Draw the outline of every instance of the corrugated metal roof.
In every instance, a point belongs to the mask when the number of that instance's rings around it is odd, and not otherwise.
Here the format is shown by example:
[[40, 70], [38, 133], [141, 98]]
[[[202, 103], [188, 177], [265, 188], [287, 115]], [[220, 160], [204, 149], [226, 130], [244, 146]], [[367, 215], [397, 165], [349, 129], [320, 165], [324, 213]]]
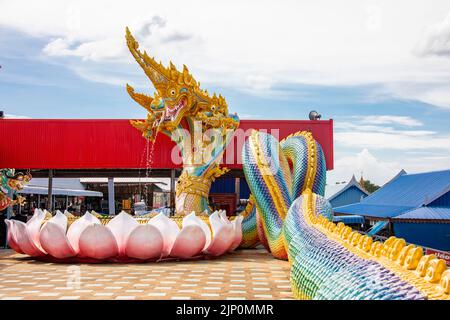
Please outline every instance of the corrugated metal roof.
[[333, 222], [337, 223], [338, 222], [342, 222], [345, 224], [363, 224], [364, 222], [364, 217], [357, 215], [345, 215], [341, 216], [334, 216], [333, 218]]
[[450, 190], [450, 170], [439, 171], [415, 174], [405, 174], [403, 171], [381, 188], [364, 199], [359, 203], [333, 208], [334, 211], [339, 213], [356, 214], [381, 218], [390, 218], [395, 217], [419, 207], [426, 205], [437, 199]]
[[394, 217], [414, 208], [415, 207], [407, 206], [383, 205], [376, 205], [366, 204], [362, 202], [348, 205], [335, 208], [333, 208], [334, 212], [340, 213], [351, 214], [356, 214], [361, 215], [381, 218], [385, 218]]
[[[73, 196], [78, 196], [99, 197], [103, 197], [103, 192], [85, 190], [81, 189], [76, 189], [56, 188], [52, 188], [52, 193], [55, 197], [56, 195]], [[47, 187], [37, 186], [28, 186], [28, 185], [18, 192], [21, 194], [34, 194], [47, 195], [48, 193], [48, 189]]]
[[361, 203], [375, 205], [391, 205], [417, 207], [425, 205], [434, 200], [447, 189], [450, 188], [450, 170], [445, 170], [443, 171], [439, 171], [415, 174], [404, 174], [399, 176], [363, 200]]
[[341, 194], [347, 190], [352, 187], [355, 187], [360, 190], [363, 194], [368, 195], [370, 194], [364, 189], [361, 186], [357, 181], [354, 174], [348, 184], [343, 188], [327, 199], [330, 201], [330, 202]]
[[409, 211], [396, 217], [395, 219], [407, 219], [440, 220], [450, 220], [450, 207], [421, 207]]
[[[173, 157], [172, 151], [175, 145], [167, 135], [159, 134], [154, 146], [143, 138], [140, 132], [131, 126], [128, 119], [1, 119], [0, 124], [0, 136], [9, 138], [0, 140], [0, 168], [61, 169], [133, 169], [150, 167], [155, 168], [181, 168], [181, 163], [177, 157]], [[327, 170], [333, 170], [333, 119], [312, 121], [306, 120], [241, 120], [235, 135], [227, 148], [223, 164], [232, 169], [242, 169], [241, 151], [244, 141], [251, 129], [262, 130], [277, 135], [281, 139], [297, 131], [310, 131], [321, 146], [325, 154]], [[146, 154], [154, 148], [152, 161], [146, 162]], [[9, 134], [12, 132], [20, 132], [20, 134]]]

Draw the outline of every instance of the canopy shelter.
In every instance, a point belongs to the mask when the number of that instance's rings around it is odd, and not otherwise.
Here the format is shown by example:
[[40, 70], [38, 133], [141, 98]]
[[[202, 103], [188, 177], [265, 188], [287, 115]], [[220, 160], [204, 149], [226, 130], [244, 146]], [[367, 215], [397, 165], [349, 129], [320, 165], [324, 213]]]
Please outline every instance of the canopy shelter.
[[334, 216], [332, 221], [336, 223], [341, 222], [345, 224], [364, 224], [364, 217], [359, 215], [340, 215], [338, 216]]
[[[52, 187], [52, 195], [55, 196], [61, 195], [61, 196], [94, 197], [103, 197], [103, 192], [85, 190], [73, 189], [68, 189], [58, 188]], [[48, 195], [48, 188], [40, 186], [26, 186], [18, 193], [25, 194], [31, 194]]]

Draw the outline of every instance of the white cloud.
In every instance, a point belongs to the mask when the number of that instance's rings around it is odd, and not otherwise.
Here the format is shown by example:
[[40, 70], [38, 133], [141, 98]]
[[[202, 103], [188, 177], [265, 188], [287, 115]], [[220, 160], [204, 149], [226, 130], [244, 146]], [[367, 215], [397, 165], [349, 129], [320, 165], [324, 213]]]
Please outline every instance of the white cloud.
[[395, 159], [391, 160], [382, 159], [379, 155], [378, 158], [365, 147], [358, 152], [338, 156], [334, 164], [335, 169], [331, 171], [327, 172], [327, 184], [332, 187], [328, 188], [333, 190], [340, 189], [335, 187], [335, 182], [348, 182], [354, 174], [358, 181], [362, 172], [364, 179], [369, 180], [374, 184], [383, 185], [395, 176], [402, 168], [408, 173], [414, 173], [425, 172], [448, 169], [450, 168], [450, 156], [446, 155], [424, 155], [424, 154], [413, 156], [409, 151], [398, 155]]
[[450, 135], [440, 135], [428, 132], [400, 131], [401, 130], [390, 133], [382, 132], [350, 131], [336, 132], [334, 136], [336, 142], [343, 146], [362, 148], [362, 147], [366, 147], [370, 149], [385, 150], [430, 150], [434, 149], [441, 150], [446, 152], [450, 151]]
[[[281, 2], [263, 0], [258, 2], [233, 0], [220, 2], [201, 0], [186, 6], [184, 1], [131, 1], [115, 3], [108, 1], [52, 1], [26, 2], [19, 0], [1, 2], [0, 9], [3, 14], [1, 24], [49, 40], [43, 51], [49, 59], [78, 58], [79, 64], [69, 63], [68, 67], [77, 69], [87, 79], [107, 81], [108, 73], [96, 74], [96, 69], [78, 65], [90, 61], [110, 64], [112, 82], [128, 82], [127, 73], [118, 74], [114, 72], [119, 63], [134, 71], [138, 69], [125, 47], [124, 28], [128, 24], [146, 50], [166, 64], [171, 58], [177, 66], [188, 65], [197, 79], [203, 83], [223, 85], [250, 91], [262, 95], [278, 83], [301, 83], [335, 85], [404, 83], [411, 84], [432, 83], [432, 88], [444, 88], [449, 84], [450, 60], [430, 58], [425, 60], [411, 53], [424, 29], [443, 19], [443, 13], [450, 12], [450, 2], [443, 0], [435, 0], [431, 9], [427, 0], [414, 0], [382, 1], [375, 4], [371, 1], [349, 0], [345, 6], [335, 1], [322, 0], [311, 2], [304, 2], [288, 0]], [[408, 90], [398, 92], [398, 87], [391, 87], [389, 93], [406, 99], [410, 98], [450, 107], [450, 99], [443, 89], [438, 91]]]
[[425, 34], [418, 42], [414, 50], [417, 55], [422, 56], [450, 56], [450, 14], [448, 14], [443, 20], [433, 25], [428, 28]]
[[7, 119], [30, 119], [31, 117], [21, 115], [5, 114], [4, 113], [4, 118]]
[[382, 161], [374, 156], [368, 149], [365, 148], [356, 154], [343, 156], [337, 159], [334, 164], [335, 169], [327, 173], [327, 183], [332, 184], [344, 181], [348, 182], [353, 174], [358, 180], [362, 172], [364, 179], [367, 179], [376, 184], [381, 185], [385, 183], [401, 170], [399, 163], [395, 162]]
[[408, 116], [383, 115], [371, 115], [369, 116], [354, 116], [359, 118], [361, 123], [368, 124], [380, 125], [383, 124], [396, 124], [406, 126], [422, 126], [423, 124], [422, 122], [418, 120]]

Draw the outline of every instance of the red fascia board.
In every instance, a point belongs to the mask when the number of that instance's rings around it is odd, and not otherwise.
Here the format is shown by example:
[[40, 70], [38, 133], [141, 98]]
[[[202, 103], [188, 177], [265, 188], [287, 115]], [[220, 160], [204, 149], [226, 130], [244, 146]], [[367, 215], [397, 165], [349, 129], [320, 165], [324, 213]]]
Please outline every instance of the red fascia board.
[[[35, 169], [129, 169], [150, 167], [155, 168], [178, 168], [182, 166], [172, 161], [175, 145], [167, 136], [160, 133], [154, 146], [143, 138], [138, 130], [131, 126], [128, 119], [1, 119], [0, 124], [0, 167], [26, 168]], [[328, 170], [333, 169], [333, 120], [312, 121], [304, 120], [241, 120], [239, 130], [243, 130], [248, 135], [252, 129], [264, 130], [277, 136], [281, 139], [292, 133], [303, 130], [312, 132], [314, 137], [321, 145], [324, 151]], [[232, 169], [241, 169], [241, 149], [235, 137], [234, 142], [226, 149], [225, 158], [230, 151], [233, 156], [224, 165]], [[152, 160], [147, 161], [147, 156], [152, 153]]]

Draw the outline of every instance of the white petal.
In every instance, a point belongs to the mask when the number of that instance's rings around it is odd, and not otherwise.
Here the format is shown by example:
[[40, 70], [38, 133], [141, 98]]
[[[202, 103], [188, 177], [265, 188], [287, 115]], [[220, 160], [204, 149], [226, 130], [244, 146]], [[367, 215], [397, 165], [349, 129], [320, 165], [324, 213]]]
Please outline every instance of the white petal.
[[60, 211], [58, 209], [54, 217], [53, 217], [47, 222], [51, 222], [61, 227], [65, 234], [67, 227], [68, 218]]
[[196, 216], [195, 212], [190, 213], [192, 214], [186, 215], [183, 219], [183, 223], [182, 221], [183, 228], [189, 225], [196, 225], [200, 227], [203, 231], [205, 235], [206, 242], [204, 247], [202, 250], [206, 249], [210, 244], [212, 239], [211, 230], [207, 224], [200, 218]]
[[18, 245], [17, 229], [16, 224], [15, 226], [16, 221], [11, 219], [11, 220], [6, 219], [5, 222], [7, 225], [8, 230], [7, 235], [7, 242], [10, 247], [14, 250], [19, 253], [24, 253], [20, 248], [19, 243]]
[[241, 216], [236, 216], [236, 217], [231, 223], [233, 227], [234, 237], [233, 243], [232, 243], [230, 248], [229, 251], [234, 251], [240, 244], [242, 240], [242, 223], [243, 217]]
[[118, 247], [115, 238], [110, 229], [100, 224], [91, 224], [84, 229], [79, 238], [79, 257], [87, 257], [100, 260], [116, 256], [118, 253]]
[[171, 219], [167, 217], [162, 213], [149, 220], [148, 224], [155, 226], [161, 233], [163, 237], [164, 242], [164, 246], [162, 254], [162, 257], [166, 257], [170, 254], [172, 247], [180, 231], [180, 230], [176, 222]]
[[26, 228], [29, 239], [33, 242], [34, 246], [40, 249], [41, 249], [41, 247], [39, 239], [39, 233], [42, 225], [46, 217], [46, 214], [41, 210], [35, 210], [35, 214], [33, 216], [26, 224]]
[[36, 246], [34, 241], [30, 237], [27, 229], [27, 225], [21, 221], [15, 221], [15, 224], [17, 232], [17, 243], [20, 247], [21, 251], [26, 254], [32, 256], [44, 256], [45, 252], [40, 247]]
[[155, 258], [159, 258], [162, 253], [164, 245], [163, 237], [161, 233], [156, 227], [152, 225], [147, 224], [137, 226], [129, 235], [125, 251], [126, 256], [133, 258], [145, 260]]
[[[77, 253], [71, 246], [67, 237], [65, 233], [65, 228], [60, 224], [53, 219], [52, 219], [43, 226], [40, 232], [40, 242], [44, 250], [50, 255], [58, 259], [62, 259], [75, 256]], [[62, 213], [60, 214], [67, 219]]]
[[116, 240], [118, 247], [119, 251], [119, 255], [124, 255], [127, 242], [128, 238], [131, 233], [139, 224], [134, 218], [124, 211], [122, 211], [112, 219], [111, 219], [107, 225], [107, 228], [109, 228], [113, 234]]
[[84, 229], [93, 224], [101, 224], [101, 223], [98, 218], [95, 217], [89, 213], [87, 213], [80, 218], [74, 221], [70, 226], [67, 232], [67, 237], [72, 247], [75, 251], [75, 252], [79, 252], [79, 239], [81, 234], [84, 230]]
[[212, 228], [213, 232], [213, 236], [212, 241], [208, 248], [205, 251], [205, 252], [215, 256], [221, 255], [225, 253], [231, 246], [234, 240], [234, 231], [231, 223], [227, 223], [220, 217], [218, 212], [214, 212], [214, 213], [210, 215], [209, 220], [210, 218], [210, 224]]
[[185, 258], [189, 258], [200, 254], [205, 246], [206, 238], [205, 234], [201, 227], [195, 224], [192, 224], [187, 226], [183, 226], [182, 230], [178, 235], [172, 248], [170, 254], [171, 257]]

